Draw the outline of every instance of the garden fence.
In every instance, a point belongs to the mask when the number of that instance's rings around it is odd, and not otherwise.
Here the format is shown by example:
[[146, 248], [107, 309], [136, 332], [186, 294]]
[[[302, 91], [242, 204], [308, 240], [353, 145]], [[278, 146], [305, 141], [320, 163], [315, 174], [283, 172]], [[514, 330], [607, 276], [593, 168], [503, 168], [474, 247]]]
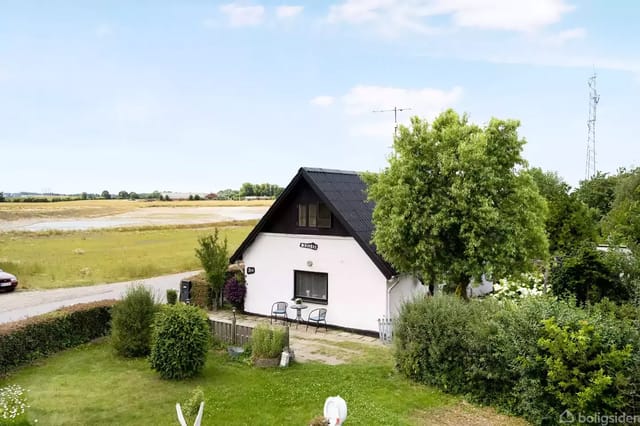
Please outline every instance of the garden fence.
[[393, 319], [384, 317], [378, 320], [379, 328], [379, 336], [381, 341], [385, 344], [389, 344], [392, 342], [393, 334]]
[[253, 329], [252, 327], [235, 324], [211, 319], [210, 322], [212, 334], [218, 339], [223, 342], [230, 345], [243, 346], [249, 342]]

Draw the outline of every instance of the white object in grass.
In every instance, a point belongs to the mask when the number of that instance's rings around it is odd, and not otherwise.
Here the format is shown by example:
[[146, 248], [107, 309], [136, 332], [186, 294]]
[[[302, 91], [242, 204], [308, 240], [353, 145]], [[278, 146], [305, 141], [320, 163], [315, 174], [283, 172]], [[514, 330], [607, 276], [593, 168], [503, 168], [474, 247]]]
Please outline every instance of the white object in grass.
[[329, 422], [330, 426], [342, 425], [347, 417], [347, 405], [344, 399], [339, 396], [333, 397], [328, 397], [325, 402], [324, 409], [324, 416]]
[[[203, 418], [204, 405], [204, 401], [202, 401], [199, 408], [197, 416], [194, 423], [194, 426], [201, 426], [202, 416]], [[176, 409], [179, 422], [181, 426], [187, 426], [187, 424], [183, 414], [182, 411], [181, 407], [179, 403], [176, 404]]]

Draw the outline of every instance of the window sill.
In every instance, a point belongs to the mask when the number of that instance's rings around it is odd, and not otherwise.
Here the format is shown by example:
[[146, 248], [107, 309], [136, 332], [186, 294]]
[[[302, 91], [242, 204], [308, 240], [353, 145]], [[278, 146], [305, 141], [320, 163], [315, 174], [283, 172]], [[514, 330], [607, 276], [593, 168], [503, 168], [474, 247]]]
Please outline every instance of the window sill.
[[301, 299], [303, 303], [307, 303], [319, 305], [328, 305], [328, 300], [324, 299], [316, 299], [304, 297], [295, 297]]

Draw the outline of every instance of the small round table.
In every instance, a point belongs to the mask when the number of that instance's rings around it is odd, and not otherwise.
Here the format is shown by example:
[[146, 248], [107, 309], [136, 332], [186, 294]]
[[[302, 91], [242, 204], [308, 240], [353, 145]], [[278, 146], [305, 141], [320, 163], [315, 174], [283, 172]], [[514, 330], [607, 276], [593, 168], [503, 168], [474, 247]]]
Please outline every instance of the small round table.
[[298, 326], [298, 324], [300, 324], [302, 320], [302, 310], [308, 308], [308, 306], [304, 304], [293, 304], [289, 306], [290, 308], [296, 310], [296, 329]]

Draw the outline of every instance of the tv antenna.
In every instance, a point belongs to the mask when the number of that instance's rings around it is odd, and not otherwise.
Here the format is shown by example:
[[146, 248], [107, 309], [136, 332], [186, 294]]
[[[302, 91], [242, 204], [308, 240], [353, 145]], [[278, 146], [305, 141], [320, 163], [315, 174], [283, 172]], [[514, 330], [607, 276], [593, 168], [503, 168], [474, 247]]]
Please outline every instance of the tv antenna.
[[412, 108], [408, 107], [400, 107], [394, 106], [393, 109], [379, 110], [374, 110], [371, 112], [377, 113], [394, 112], [394, 135], [398, 134], [397, 133], [398, 124], [397, 119], [397, 113], [405, 111], [412, 110]]
[[596, 89], [596, 74], [595, 71], [588, 81], [589, 91], [589, 112], [587, 124], [588, 128], [587, 149], [585, 173], [585, 180], [589, 180], [596, 175], [596, 152], [595, 148], [596, 140], [595, 132], [596, 120], [596, 108], [599, 101], [600, 97]]

